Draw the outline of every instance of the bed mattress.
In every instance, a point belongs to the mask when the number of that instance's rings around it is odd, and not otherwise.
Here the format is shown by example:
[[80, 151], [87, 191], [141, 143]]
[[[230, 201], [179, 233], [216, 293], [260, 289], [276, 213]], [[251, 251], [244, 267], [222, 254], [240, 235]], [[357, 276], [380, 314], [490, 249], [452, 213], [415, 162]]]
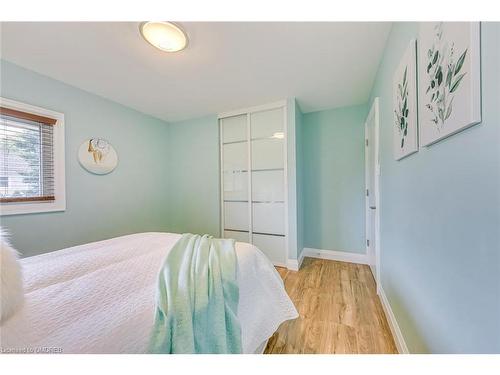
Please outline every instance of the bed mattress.
[[[25, 281], [25, 302], [23, 308], [0, 326], [0, 345], [3, 352], [109, 353], [145, 353], [154, 319], [157, 275], [165, 257], [181, 235], [169, 233], [139, 233], [83, 245], [22, 259], [23, 272]], [[238, 314], [242, 330], [242, 344], [244, 353], [254, 353], [274, 333], [281, 323], [298, 316], [296, 309], [285, 291], [281, 278], [265, 255], [253, 245], [236, 242], [240, 294]]]

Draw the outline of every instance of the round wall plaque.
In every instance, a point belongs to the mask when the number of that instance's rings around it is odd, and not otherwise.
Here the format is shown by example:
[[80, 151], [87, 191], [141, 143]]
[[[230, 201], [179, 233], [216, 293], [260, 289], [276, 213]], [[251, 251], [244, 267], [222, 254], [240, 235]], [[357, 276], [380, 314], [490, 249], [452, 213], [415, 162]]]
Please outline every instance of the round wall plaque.
[[88, 171], [95, 174], [103, 175], [111, 172], [116, 168], [118, 161], [118, 157], [116, 152], [112, 145], [107, 140], [100, 138], [91, 138], [82, 143], [80, 147], [79, 146], [78, 156], [80, 164]]

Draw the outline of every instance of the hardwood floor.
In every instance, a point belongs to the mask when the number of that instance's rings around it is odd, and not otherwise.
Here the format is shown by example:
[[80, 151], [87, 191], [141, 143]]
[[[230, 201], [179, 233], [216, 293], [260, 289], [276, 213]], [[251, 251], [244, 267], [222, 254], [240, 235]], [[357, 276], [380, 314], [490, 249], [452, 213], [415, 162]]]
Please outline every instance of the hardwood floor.
[[383, 353], [398, 353], [381, 304], [376, 292], [376, 286], [369, 267], [365, 265], [310, 258], [305, 258], [300, 271], [296, 272], [281, 268], [277, 268], [284, 281], [287, 292], [295, 304], [300, 316], [296, 320], [284, 322], [269, 341], [265, 352], [270, 354], [285, 353], [295, 354], [302, 353], [314, 353], [323, 354], [336, 353], [340, 354]]

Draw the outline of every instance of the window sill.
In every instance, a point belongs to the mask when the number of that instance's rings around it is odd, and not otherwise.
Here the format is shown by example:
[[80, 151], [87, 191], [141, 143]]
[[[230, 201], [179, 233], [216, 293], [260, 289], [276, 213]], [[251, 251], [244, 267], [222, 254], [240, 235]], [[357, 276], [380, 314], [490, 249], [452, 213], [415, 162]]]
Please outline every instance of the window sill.
[[57, 199], [52, 202], [34, 202], [12, 203], [5, 203], [0, 205], [0, 216], [4, 216], [24, 214], [43, 213], [52, 212], [65, 211], [66, 207], [65, 199]]

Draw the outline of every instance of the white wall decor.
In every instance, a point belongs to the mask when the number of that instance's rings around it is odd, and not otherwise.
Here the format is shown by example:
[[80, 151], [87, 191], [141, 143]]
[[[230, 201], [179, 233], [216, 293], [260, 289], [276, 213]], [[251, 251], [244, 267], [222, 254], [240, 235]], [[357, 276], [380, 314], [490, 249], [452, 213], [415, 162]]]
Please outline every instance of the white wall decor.
[[409, 155], [418, 151], [417, 111], [417, 94], [416, 71], [416, 40], [411, 40], [393, 76], [393, 111], [394, 123], [393, 130], [394, 156], [397, 161]]
[[425, 22], [420, 25], [419, 39], [419, 114], [420, 144], [426, 146], [438, 141], [450, 135], [458, 132], [481, 121], [480, 55], [480, 24], [476, 22]]
[[92, 173], [101, 175], [109, 173], [114, 170], [118, 162], [118, 157], [116, 152], [112, 145], [107, 140], [100, 138], [91, 138], [82, 143], [78, 152], [79, 163], [87, 170]]

